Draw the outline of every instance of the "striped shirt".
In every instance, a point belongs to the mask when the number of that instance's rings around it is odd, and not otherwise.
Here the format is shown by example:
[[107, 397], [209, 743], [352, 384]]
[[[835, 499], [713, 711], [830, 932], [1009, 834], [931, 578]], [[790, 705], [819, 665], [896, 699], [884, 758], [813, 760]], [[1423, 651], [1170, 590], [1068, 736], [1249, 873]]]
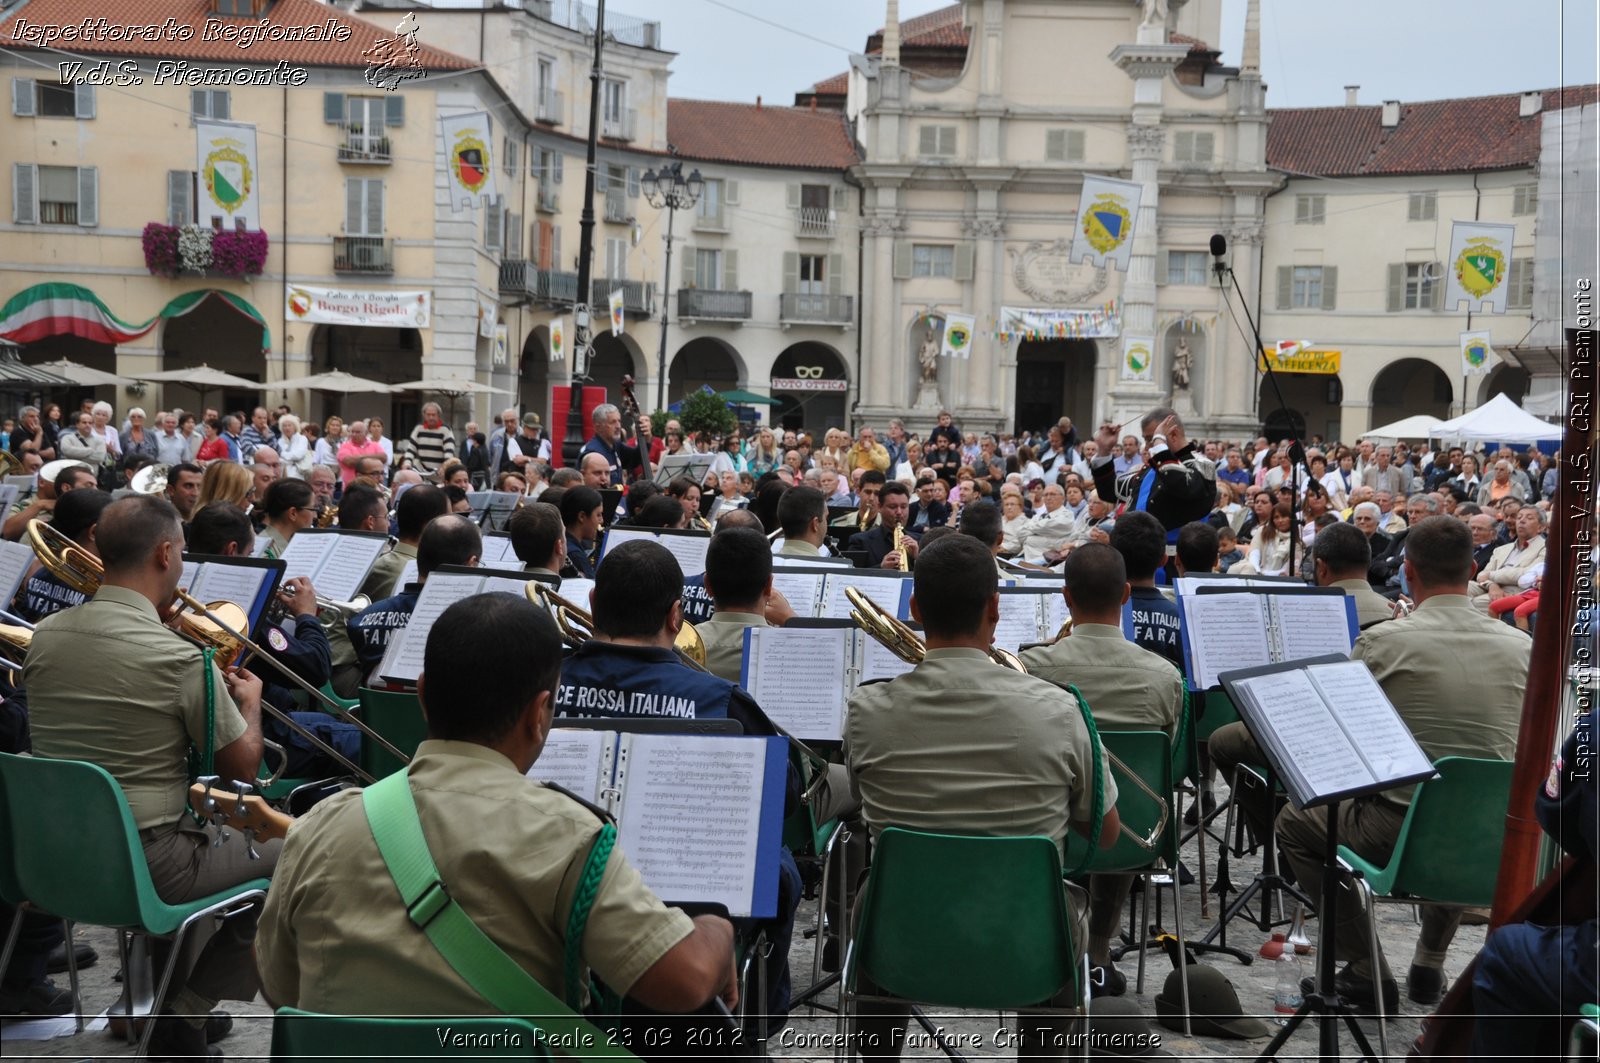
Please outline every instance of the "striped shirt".
[[431, 429], [420, 423], [410, 432], [409, 441], [413, 460], [419, 472], [428, 473], [436, 471], [446, 460], [455, 456], [456, 450], [453, 435], [449, 427], [441, 423], [437, 428]]

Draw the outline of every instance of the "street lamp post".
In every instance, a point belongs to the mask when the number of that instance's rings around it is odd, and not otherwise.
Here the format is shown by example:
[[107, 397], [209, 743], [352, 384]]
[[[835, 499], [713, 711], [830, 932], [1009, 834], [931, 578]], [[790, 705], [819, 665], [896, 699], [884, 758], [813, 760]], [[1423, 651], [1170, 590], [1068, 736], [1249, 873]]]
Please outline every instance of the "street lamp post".
[[703, 180], [697, 168], [685, 179], [679, 161], [663, 165], [660, 171], [646, 170], [640, 185], [648, 203], [655, 209], [667, 208], [669, 214], [666, 235], [666, 248], [658, 361], [656, 409], [665, 409], [665, 382], [673, 229], [675, 210], [693, 208], [703, 191]]

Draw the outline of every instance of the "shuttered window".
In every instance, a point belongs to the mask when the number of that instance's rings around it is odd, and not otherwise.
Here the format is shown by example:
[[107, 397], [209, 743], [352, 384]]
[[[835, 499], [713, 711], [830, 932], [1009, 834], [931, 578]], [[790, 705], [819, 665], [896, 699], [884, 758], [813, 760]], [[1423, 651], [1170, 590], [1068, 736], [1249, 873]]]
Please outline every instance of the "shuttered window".
[[345, 231], [347, 235], [382, 236], [384, 231], [384, 181], [380, 178], [346, 178], [346, 208]]

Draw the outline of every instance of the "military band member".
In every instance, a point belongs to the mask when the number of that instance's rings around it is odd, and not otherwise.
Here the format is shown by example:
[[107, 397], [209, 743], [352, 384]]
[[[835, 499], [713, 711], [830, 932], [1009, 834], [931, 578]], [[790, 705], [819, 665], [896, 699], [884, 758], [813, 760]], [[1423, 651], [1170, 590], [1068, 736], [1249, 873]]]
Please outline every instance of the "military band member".
[[265, 523], [261, 530], [261, 537], [266, 544], [261, 555], [270, 559], [282, 557], [290, 539], [299, 531], [312, 526], [317, 518], [314, 502], [314, 493], [304, 480], [284, 479], [271, 482], [264, 492], [264, 498], [258, 499], [256, 508], [265, 514]]
[[777, 516], [782, 533], [782, 546], [775, 552], [784, 557], [817, 557], [825, 555], [823, 544], [826, 535], [827, 517], [826, 499], [821, 491], [813, 487], [801, 485], [783, 492], [778, 502]]
[[1111, 537], [1111, 546], [1122, 554], [1131, 590], [1130, 606], [1132, 614], [1133, 640], [1137, 645], [1157, 653], [1171, 662], [1181, 671], [1184, 665], [1179, 611], [1176, 604], [1155, 585], [1155, 576], [1166, 560], [1166, 537], [1159, 521], [1147, 512], [1124, 513], [1117, 519]]
[[409, 624], [423, 585], [434, 570], [443, 565], [474, 566], [482, 554], [482, 537], [477, 525], [461, 515], [447, 515], [433, 519], [424, 529], [417, 546], [418, 582], [408, 585], [389, 597], [375, 602], [349, 619], [347, 623], [349, 639], [356, 652], [361, 675], [366, 678], [380, 664], [391, 638]]
[[850, 540], [849, 549], [866, 552], [865, 568], [900, 569], [900, 553], [894, 549], [893, 533], [895, 528], [902, 527], [908, 560], [916, 559], [917, 539], [905, 525], [910, 503], [910, 491], [902, 482], [890, 481], [884, 485], [880, 493], [878, 524]]
[[51, 478], [46, 475], [48, 470], [42, 467], [37, 473], [38, 487], [33, 498], [5, 520], [0, 536], [7, 540], [19, 540], [26, 534], [28, 522], [36, 518], [50, 523], [56, 501], [76, 488], [95, 488], [97, 484], [95, 473], [84, 463], [68, 462]]
[[878, 519], [878, 510], [881, 491], [887, 480], [884, 473], [876, 469], [867, 469], [860, 474], [856, 512], [843, 514], [831, 522], [831, 527], [846, 529], [838, 535], [842, 542], [852, 535], [864, 532], [875, 525]]
[[592, 558], [603, 530], [604, 501], [597, 490], [581, 485], [575, 485], [564, 492], [560, 500], [560, 509], [566, 533], [566, 565], [561, 575], [594, 579], [596, 574]]
[[561, 583], [560, 573], [565, 564], [566, 554], [566, 537], [560, 511], [557, 507], [540, 502], [529, 502], [514, 512], [509, 522], [508, 530], [515, 556], [523, 563], [525, 572], [531, 573], [542, 582], [549, 583], [558, 591]]
[[397, 539], [393, 548], [379, 556], [362, 587], [362, 592], [373, 602], [387, 597], [401, 589], [396, 584], [407, 563], [417, 558], [417, 545], [424, 529], [435, 518], [445, 515], [449, 510], [448, 500], [441, 488], [426, 484], [417, 484], [408, 488], [396, 501]]
[[[79, 487], [56, 501], [51, 526], [64, 534], [88, 554], [98, 557], [97, 538], [97, 525], [105, 509], [112, 504], [111, 495], [92, 487]], [[25, 581], [18, 596], [16, 613], [25, 620], [36, 623], [49, 616], [83, 603], [88, 597], [41, 566], [35, 568]]]

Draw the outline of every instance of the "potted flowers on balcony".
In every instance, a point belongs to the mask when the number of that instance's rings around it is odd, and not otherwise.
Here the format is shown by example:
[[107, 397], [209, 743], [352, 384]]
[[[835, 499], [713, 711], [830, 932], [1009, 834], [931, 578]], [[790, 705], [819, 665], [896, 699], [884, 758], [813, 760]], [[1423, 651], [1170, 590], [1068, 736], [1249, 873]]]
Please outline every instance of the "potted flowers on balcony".
[[178, 245], [178, 227], [156, 222], [147, 223], [142, 235], [142, 245], [147, 268], [154, 275], [175, 278], [181, 270]]
[[175, 279], [180, 273], [208, 273], [242, 280], [263, 272], [269, 245], [267, 234], [259, 231], [240, 231], [191, 225], [179, 227], [151, 221], [143, 230], [142, 243], [147, 269], [154, 275]]
[[258, 275], [263, 271], [269, 246], [268, 235], [262, 231], [243, 231], [222, 229], [213, 234], [211, 244], [212, 268], [223, 275], [237, 279]]

